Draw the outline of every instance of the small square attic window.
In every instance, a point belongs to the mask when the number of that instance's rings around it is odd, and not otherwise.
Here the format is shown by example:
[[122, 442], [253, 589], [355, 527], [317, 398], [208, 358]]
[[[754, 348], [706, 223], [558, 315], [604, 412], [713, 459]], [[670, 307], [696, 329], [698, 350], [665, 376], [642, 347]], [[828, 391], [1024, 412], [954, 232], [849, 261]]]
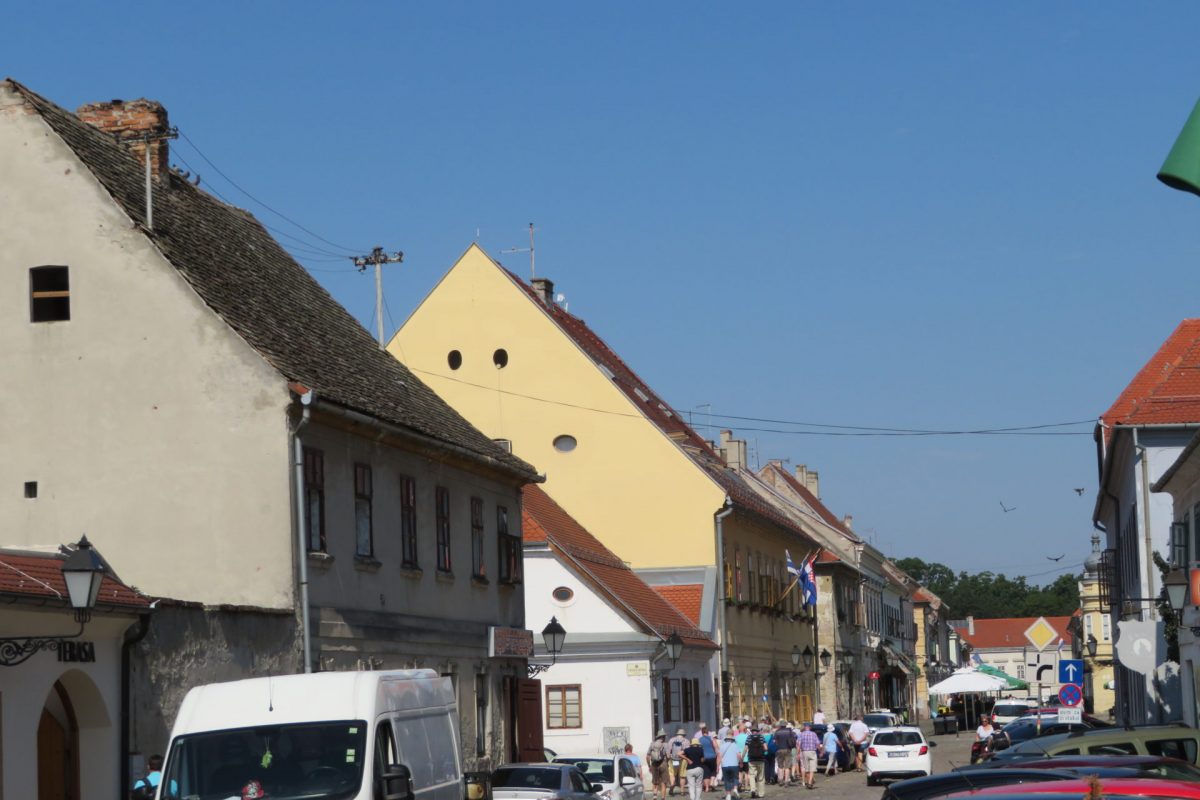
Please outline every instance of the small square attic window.
[[65, 321], [70, 319], [70, 304], [68, 266], [38, 266], [30, 269], [30, 306], [31, 322]]

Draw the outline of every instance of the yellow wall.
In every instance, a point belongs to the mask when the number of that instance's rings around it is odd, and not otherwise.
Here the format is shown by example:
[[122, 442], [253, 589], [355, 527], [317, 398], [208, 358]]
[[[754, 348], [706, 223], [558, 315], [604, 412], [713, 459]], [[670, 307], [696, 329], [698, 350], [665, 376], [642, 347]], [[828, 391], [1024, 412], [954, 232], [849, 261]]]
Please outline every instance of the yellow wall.
[[1104, 688], [1114, 680], [1113, 653], [1113, 640], [1115, 631], [1110, 631], [1109, 641], [1105, 641], [1103, 634], [1103, 619], [1106, 615], [1101, 606], [1099, 581], [1086, 576], [1079, 584], [1082, 619], [1091, 619], [1091, 629], [1097, 640], [1097, 652], [1095, 658], [1089, 657], [1086, 647], [1087, 625], [1081, 620], [1083, 658], [1086, 666], [1091, 669], [1092, 694], [1094, 714], [1102, 718], [1108, 718], [1110, 710], [1114, 708], [1116, 700], [1114, 689]]
[[[724, 493], [667, 437], [644, 418], [637, 405], [624, 395], [549, 317], [546, 311], [476, 245], [471, 246], [394, 336], [387, 349], [477, 427], [491, 437], [512, 440], [514, 452], [547, 474], [546, 491], [584, 526], [635, 568], [715, 565], [713, 514], [724, 503]], [[554, 438], [563, 434], [574, 436], [579, 446], [565, 454], [552, 447]], [[493, 353], [500, 347], [508, 352], [508, 365], [500, 370], [493, 363]], [[450, 350], [462, 353], [462, 367], [453, 371], [447, 363]]]

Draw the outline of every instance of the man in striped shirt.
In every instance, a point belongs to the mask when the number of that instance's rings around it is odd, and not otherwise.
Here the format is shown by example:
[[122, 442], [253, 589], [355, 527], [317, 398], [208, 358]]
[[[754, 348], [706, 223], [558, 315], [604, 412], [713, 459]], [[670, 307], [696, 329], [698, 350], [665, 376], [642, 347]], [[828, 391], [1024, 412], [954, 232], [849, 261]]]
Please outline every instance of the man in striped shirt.
[[820, 741], [816, 734], [812, 731], [810, 723], [805, 722], [801, 732], [797, 738], [797, 748], [799, 752], [799, 765], [806, 788], [813, 789], [815, 785], [815, 775], [818, 752], [820, 748]]

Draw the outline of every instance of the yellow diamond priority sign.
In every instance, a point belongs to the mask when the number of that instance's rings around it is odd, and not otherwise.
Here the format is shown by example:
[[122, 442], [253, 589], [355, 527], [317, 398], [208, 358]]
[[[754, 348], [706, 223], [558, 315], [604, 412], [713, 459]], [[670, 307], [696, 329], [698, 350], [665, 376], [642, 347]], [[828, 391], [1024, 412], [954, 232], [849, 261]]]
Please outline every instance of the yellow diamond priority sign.
[[1025, 637], [1038, 652], [1043, 651], [1059, 637], [1058, 631], [1043, 617], [1039, 617], [1024, 633]]

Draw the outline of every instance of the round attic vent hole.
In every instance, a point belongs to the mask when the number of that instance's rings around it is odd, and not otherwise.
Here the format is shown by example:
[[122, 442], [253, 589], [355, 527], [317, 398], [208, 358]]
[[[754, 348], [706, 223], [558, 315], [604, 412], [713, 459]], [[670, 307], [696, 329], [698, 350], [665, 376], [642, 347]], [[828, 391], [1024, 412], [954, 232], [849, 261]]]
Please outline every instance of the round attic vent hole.
[[560, 452], [572, 452], [577, 446], [577, 440], [572, 435], [558, 435], [553, 441], [554, 448]]
[[462, 353], [458, 350], [451, 350], [448, 354], [447, 359], [449, 367], [453, 370], [456, 370], [460, 368], [462, 364]]
[[493, 363], [498, 369], [507, 366], [508, 362], [508, 355], [505, 349], [496, 349], [493, 355]]
[[573, 599], [574, 595], [574, 591], [568, 587], [560, 586], [553, 590], [552, 595], [555, 600], [560, 603], [566, 603]]

